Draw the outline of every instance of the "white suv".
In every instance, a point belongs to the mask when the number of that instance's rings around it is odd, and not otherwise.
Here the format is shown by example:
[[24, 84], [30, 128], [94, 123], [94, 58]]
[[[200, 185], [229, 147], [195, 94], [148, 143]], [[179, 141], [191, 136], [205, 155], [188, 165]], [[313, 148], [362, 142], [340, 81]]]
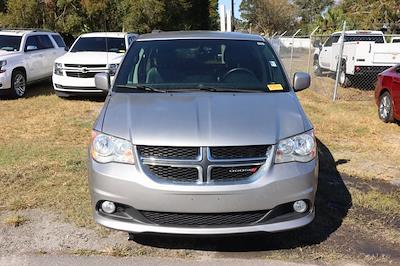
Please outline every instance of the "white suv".
[[53, 66], [55, 59], [61, 56], [65, 53], [65, 43], [61, 36], [57, 33], [38, 30], [0, 30], [0, 94], [7, 95], [17, 98], [24, 96], [26, 89], [26, 84], [49, 78], [51, 78]]
[[94, 78], [96, 74], [104, 72], [110, 73], [112, 80], [120, 63], [131, 43], [137, 38], [138, 34], [117, 32], [99, 32], [97, 33], [90, 33], [81, 35], [74, 43], [68, 53], [56, 60], [54, 66], [53, 79], [53, 83], [56, 94], [61, 97], [65, 97], [82, 94], [103, 94], [101, 90], [96, 89]]

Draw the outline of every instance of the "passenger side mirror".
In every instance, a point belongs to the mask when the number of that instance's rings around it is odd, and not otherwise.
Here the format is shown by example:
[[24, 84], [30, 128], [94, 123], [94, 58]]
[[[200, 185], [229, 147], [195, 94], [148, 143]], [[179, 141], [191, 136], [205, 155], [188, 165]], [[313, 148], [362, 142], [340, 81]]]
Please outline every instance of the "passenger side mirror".
[[38, 47], [34, 45], [28, 45], [26, 49], [26, 51], [29, 51], [27, 52], [31, 51], [38, 50]]
[[107, 73], [99, 73], [95, 75], [95, 84], [96, 88], [101, 90], [104, 92], [108, 92], [110, 89], [110, 75]]
[[304, 90], [310, 87], [311, 83], [311, 78], [309, 74], [302, 72], [297, 72], [296, 74], [295, 72], [293, 79], [293, 83], [294, 91], [297, 92]]

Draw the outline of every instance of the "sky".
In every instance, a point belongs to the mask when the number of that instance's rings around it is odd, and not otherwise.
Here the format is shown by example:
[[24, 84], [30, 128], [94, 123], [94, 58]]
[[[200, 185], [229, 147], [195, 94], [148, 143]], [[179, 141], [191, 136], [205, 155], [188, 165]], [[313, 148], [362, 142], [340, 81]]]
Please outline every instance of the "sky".
[[[219, 0], [219, 2], [220, 6], [222, 4], [226, 6], [224, 7], [228, 10], [231, 10], [231, 0]], [[239, 12], [239, 8], [241, 1], [242, 0], [234, 0], [235, 4], [235, 17], [240, 17]]]

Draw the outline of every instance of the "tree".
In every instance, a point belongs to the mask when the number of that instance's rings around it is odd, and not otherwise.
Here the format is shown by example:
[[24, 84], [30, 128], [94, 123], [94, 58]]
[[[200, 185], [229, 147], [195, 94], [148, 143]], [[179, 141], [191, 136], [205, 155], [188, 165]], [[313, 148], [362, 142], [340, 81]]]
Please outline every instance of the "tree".
[[255, 31], [261, 32], [267, 34], [272, 34], [275, 32], [282, 32], [286, 30], [293, 30], [295, 23], [295, 10], [293, 5], [287, 0], [243, 0], [240, 6], [240, 11], [242, 12], [242, 16], [246, 22], [248, 28], [251, 24]]
[[297, 11], [297, 15], [301, 18], [301, 24], [306, 25], [315, 23], [317, 19], [321, 17], [321, 14], [334, 4], [334, 0], [294, 0], [293, 2], [296, 7]]

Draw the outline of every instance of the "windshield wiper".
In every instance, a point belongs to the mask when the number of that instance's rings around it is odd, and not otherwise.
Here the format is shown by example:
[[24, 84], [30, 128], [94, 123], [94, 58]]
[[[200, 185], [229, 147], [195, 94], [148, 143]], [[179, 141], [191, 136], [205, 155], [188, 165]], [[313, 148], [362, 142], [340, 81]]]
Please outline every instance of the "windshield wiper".
[[115, 87], [120, 88], [134, 90], [140, 90], [148, 92], [165, 93], [169, 92], [166, 90], [158, 89], [150, 86], [142, 85], [118, 85]]
[[200, 87], [195, 87], [181, 88], [172, 90], [168, 90], [168, 92], [193, 92], [197, 91], [216, 92], [220, 92], [247, 93], [262, 92], [266, 92], [266, 90], [259, 88], [252, 88], [248, 89], [238, 88], [220, 87], [204, 86], [198, 86]]

